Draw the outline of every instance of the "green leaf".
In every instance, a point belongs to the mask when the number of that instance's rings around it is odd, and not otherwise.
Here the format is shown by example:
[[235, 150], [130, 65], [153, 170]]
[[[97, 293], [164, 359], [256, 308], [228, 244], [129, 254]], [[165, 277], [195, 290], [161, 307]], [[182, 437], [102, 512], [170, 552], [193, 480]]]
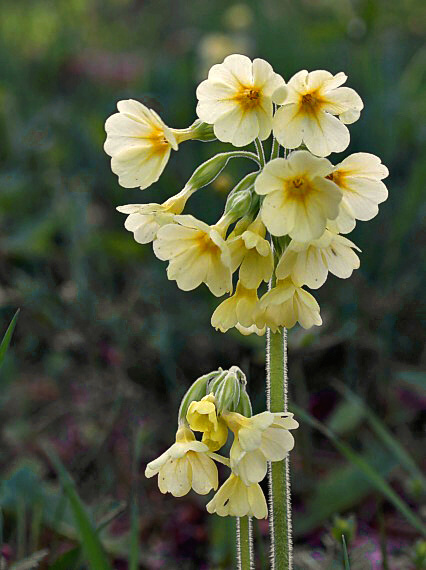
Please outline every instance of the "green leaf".
[[81, 557], [81, 548], [78, 546], [66, 552], [56, 559], [54, 563], [49, 566], [49, 570], [70, 570], [76, 567]]
[[346, 399], [359, 408], [364, 414], [373, 431], [383, 443], [395, 456], [402, 466], [404, 466], [411, 475], [420, 482], [426, 491], [426, 478], [413, 459], [405, 449], [383, 423], [374, 413], [370, 408], [368, 408], [361, 398], [360, 398], [348, 388], [343, 386], [339, 386], [340, 391], [342, 392]]
[[346, 544], [345, 537], [342, 533], [342, 548], [343, 552], [344, 564], [345, 570], [350, 570], [350, 566], [349, 557]]
[[62, 463], [53, 450], [45, 446], [45, 452], [48, 455], [58, 474], [65, 493], [69, 500], [74, 519], [74, 523], [79, 536], [88, 563], [91, 570], [112, 570], [109, 564], [100, 540], [96, 531], [76, 490], [74, 482]]
[[133, 497], [131, 508], [131, 522], [130, 543], [129, 570], [138, 570], [139, 566], [139, 518], [137, 505], [136, 501], [136, 497]]
[[395, 492], [390, 486], [377, 469], [376, 469], [349, 446], [341, 440], [328, 428], [302, 409], [297, 406], [293, 405], [292, 408], [299, 417], [324, 434], [333, 444], [339, 452], [358, 468], [365, 477], [368, 478], [375, 488], [383, 494], [394, 506], [410, 523], [415, 528], [423, 535], [426, 536], [426, 527], [414, 512], [410, 508]]
[[6, 332], [0, 345], [0, 368], [2, 364], [4, 359], [4, 358], [12, 337], [13, 332], [15, 328], [17, 320], [19, 315], [20, 309], [18, 309], [15, 314]]

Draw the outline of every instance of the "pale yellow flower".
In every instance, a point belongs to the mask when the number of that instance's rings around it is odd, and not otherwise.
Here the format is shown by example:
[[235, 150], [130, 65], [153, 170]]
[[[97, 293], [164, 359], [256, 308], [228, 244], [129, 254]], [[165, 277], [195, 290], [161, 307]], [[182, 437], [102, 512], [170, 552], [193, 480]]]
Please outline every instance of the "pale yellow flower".
[[234, 432], [234, 440], [230, 453], [230, 465], [233, 472], [240, 477], [245, 485], [249, 485], [262, 481], [266, 474], [268, 461], [281, 461], [294, 446], [294, 439], [289, 430], [295, 429], [300, 425], [293, 418], [293, 413], [273, 413], [266, 411], [249, 418], [234, 412], [225, 413], [223, 417], [228, 426]]
[[174, 497], [180, 497], [188, 493], [192, 489], [199, 494], [206, 495], [211, 489], [216, 490], [218, 486], [218, 475], [217, 468], [213, 460], [208, 456], [209, 448], [203, 443], [196, 440], [191, 430], [186, 427], [180, 427], [176, 434], [176, 442], [165, 452], [155, 460], [149, 463], [146, 468], [145, 476], [149, 478], [158, 474], [158, 482], [159, 488], [162, 493], [170, 492]]
[[388, 176], [389, 172], [386, 166], [381, 163], [380, 158], [372, 154], [359, 152], [351, 155], [344, 159], [341, 163], [334, 167], [333, 172], [329, 174], [328, 178], [338, 185], [343, 194], [339, 215], [336, 219], [329, 223], [329, 227], [344, 233], [351, 231], [355, 225], [355, 220], [368, 221], [378, 214], [378, 205], [386, 200], [388, 196], [388, 191], [382, 180]]
[[244, 287], [240, 281], [238, 281], [235, 292], [232, 296], [225, 300], [217, 307], [212, 316], [211, 321], [212, 326], [221, 332], [225, 332], [229, 329], [238, 325], [248, 328], [256, 324], [258, 308], [258, 303], [257, 288], [253, 289], [248, 289]]
[[210, 226], [190, 215], [183, 215], [174, 217], [175, 224], [168, 224], [159, 229], [153, 245], [156, 256], [160, 259], [169, 261], [167, 272], [168, 278], [177, 282], [178, 287], [185, 291], [189, 291], [194, 289], [204, 282], [213, 294], [218, 297], [232, 290], [231, 260], [228, 248], [223, 238], [226, 228], [229, 223], [226, 219], [223, 223], [219, 221], [216, 225]]
[[307, 329], [315, 325], [320, 326], [322, 322], [319, 312], [320, 308], [314, 297], [309, 293], [296, 285], [288, 278], [282, 280], [278, 280], [275, 286], [262, 297], [259, 302], [260, 312], [256, 323], [258, 327], [267, 326], [275, 333], [280, 327], [292, 328], [298, 321], [303, 328]]
[[272, 274], [274, 266], [272, 251], [269, 242], [265, 239], [266, 229], [264, 225], [260, 219], [256, 219], [241, 233], [237, 235], [231, 234], [227, 241], [231, 255], [232, 272], [234, 272], [240, 266], [239, 279], [242, 285], [248, 289], [256, 289], [263, 281], [268, 282]]
[[290, 276], [293, 282], [300, 286], [304, 284], [313, 289], [317, 289], [323, 285], [329, 272], [340, 278], [349, 278], [354, 270], [360, 267], [360, 261], [353, 249], [360, 251], [354, 243], [344, 237], [326, 230], [321, 238], [307, 243], [291, 241], [280, 259], [276, 269], [276, 275], [279, 280]]
[[292, 149], [299, 147], [303, 142], [312, 153], [318, 156], [327, 156], [333, 152], [340, 152], [346, 149], [350, 140], [349, 131], [345, 125], [353, 123], [358, 119], [363, 108], [363, 102], [357, 93], [352, 89], [345, 87], [339, 87], [346, 81], [347, 77], [342, 71], [334, 76], [327, 71], [321, 70], [310, 72], [303, 70], [295, 74], [287, 84], [287, 92], [282, 95], [280, 102], [284, 103], [276, 112], [273, 119], [273, 132], [280, 144], [287, 148]]
[[200, 119], [209, 124], [213, 124], [216, 137], [223, 142], [229, 142], [238, 147], [244, 146], [254, 141], [258, 137], [263, 140], [269, 137], [272, 129], [272, 122], [274, 93], [278, 88], [285, 89], [283, 78], [274, 72], [270, 64], [261, 59], [256, 59], [252, 62], [249, 58], [243, 55], [234, 54], [225, 58], [224, 63], [215, 65], [209, 70], [208, 78], [198, 86], [196, 94], [198, 99], [197, 114]]
[[109, 117], [105, 124], [107, 136], [104, 146], [105, 152], [112, 157], [111, 164], [112, 171], [119, 176], [119, 184], [126, 188], [138, 187], [145, 189], [158, 180], [164, 169], [170, 157], [171, 149], [177, 150], [178, 142], [174, 133], [167, 127], [156, 113], [141, 103], [131, 99], [118, 102], [117, 107], [119, 112]]
[[260, 328], [255, 324], [254, 324], [249, 327], [245, 327], [238, 323], [234, 326], [242, 335], [247, 336], [254, 334], [261, 336], [265, 335], [266, 331], [266, 326], [264, 326]]
[[173, 223], [174, 216], [182, 212], [188, 199], [193, 192], [192, 188], [184, 188], [180, 193], [170, 198], [162, 204], [153, 203], [145, 204], [133, 204], [117, 207], [118, 211], [128, 215], [124, 225], [126, 229], [134, 234], [135, 241], [142, 244], [146, 244], [152, 242], [155, 238], [160, 227], [167, 224]]
[[217, 412], [215, 402], [215, 398], [213, 394], [208, 394], [199, 401], [194, 401], [189, 405], [186, 418], [192, 430], [201, 432], [203, 433], [202, 442], [206, 444], [211, 451], [216, 451], [222, 447], [226, 442], [228, 435], [227, 427], [222, 418], [217, 416]]
[[338, 186], [326, 178], [332, 171], [333, 167], [327, 159], [316, 157], [307, 151], [300, 150], [291, 153], [288, 159], [278, 158], [268, 162], [257, 178], [255, 184], [255, 191], [261, 195], [265, 195], [261, 209], [261, 218], [270, 233], [275, 236], [289, 235], [294, 239], [300, 241], [310, 241], [318, 238], [325, 232], [327, 219], [334, 219], [338, 214], [342, 193]]
[[212, 514], [215, 513], [221, 516], [235, 516], [239, 517], [248, 516], [253, 516], [259, 519], [266, 518], [268, 514], [266, 499], [260, 486], [257, 482], [247, 487], [237, 475], [231, 474], [230, 476], [220, 488], [206, 507], [208, 512]]

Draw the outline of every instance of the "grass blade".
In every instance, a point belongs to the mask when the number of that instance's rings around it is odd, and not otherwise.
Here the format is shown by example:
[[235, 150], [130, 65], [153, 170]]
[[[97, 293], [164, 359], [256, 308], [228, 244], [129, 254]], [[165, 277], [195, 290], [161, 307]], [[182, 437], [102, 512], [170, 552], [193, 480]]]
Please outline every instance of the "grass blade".
[[9, 346], [16, 323], [19, 315], [20, 309], [18, 309], [15, 314], [6, 332], [0, 345], [0, 368], [2, 364], [5, 357], [6, 352]]
[[410, 508], [395, 492], [387, 482], [374, 467], [371, 466], [362, 456], [355, 452], [352, 448], [342, 441], [328, 428], [302, 409], [297, 406], [293, 405], [292, 410], [302, 419], [317, 429], [328, 438], [342, 455], [359, 468], [359, 469], [371, 482], [377, 490], [381, 492], [410, 523], [415, 528], [424, 536], [426, 536], [426, 527], [416, 514]]
[[344, 566], [345, 570], [350, 570], [350, 566], [349, 557], [346, 544], [345, 538], [343, 534], [342, 535], [342, 548], [343, 552]]
[[74, 482], [58, 457], [51, 449], [45, 446], [45, 451], [55, 468], [58, 474], [65, 493], [69, 501], [74, 518], [76, 530], [80, 538], [83, 549], [88, 563], [91, 570], [112, 570], [108, 562], [106, 555], [96, 531], [76, 490]]
[[344, 397], [358, 407], [363, 411], [372, 429], [385, 446], [393, 453], [398, 460], [414, 478], [418, 480], [422, 485], [424, 490], [426, 490], [426, 478], [413, 459], [383, 423], [365, 403], [354, 393], [348, 388], [339, 384], [338, 387], [339, 391], [343, 393]]

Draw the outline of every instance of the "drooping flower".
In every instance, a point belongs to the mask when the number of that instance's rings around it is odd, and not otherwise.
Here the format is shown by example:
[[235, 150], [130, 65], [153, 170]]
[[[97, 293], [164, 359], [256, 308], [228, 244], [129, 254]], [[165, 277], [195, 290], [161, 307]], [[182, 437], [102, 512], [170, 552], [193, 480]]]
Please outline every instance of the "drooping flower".
[[211, 321], [212, 326], [221, 332], [225, 332], [231, 328], [239, 325], [248, 328], [256, 324], [258, 304], [257, 288], [253, 289], [248, 289], [242, 285], [241, 281], [238, 281], [235, 292], [232, 296], [225, 300], [217, 307], [212, 316]]
[[273, 132], [280, 144], [289, 149], [298, 148], [303, 142], [313, 154], [324, 157], [334, 152], [340, 152], [346, 149], [349, 144], [350, 138], [349, 131], [345, 125], [353, 123], [358, 119], [363, 108], [363, 102], [357, 93], [352, 89], [340, 86], [346, 81], [347, 77], [342, 71], [334, 76], [329, 71], [319, 70], [310, 72], [303, 70], [295, 74], [287, 84], [287, 90], [278, 102], [284, 103], [276, 112], [273, 119]]
[[160, 228], [153, 245], [156, 256], [163, 261], [169, 261], [167, 272], [168, 278], [177, 282], [178, 287], [185, 291], [189, 291], [194, 289], [204, 282], [213, 294], [218, 297], [231, 290], [232, 286], [231, 261], [228, 248], [222, 236], [230, 222], [224, 218], [215, 225], [210, 226], [190, 215], [182, 215], [174, 217], [175, 224], [169, 224]]
[[269, 137], [272, 127], [274, 92], [280, 87], [281, 95], [285, 84], [283, 78], [274, 72], [270, 64], [262, 59], [256, 59], [252, 62], [249, 58], [243, 55], [234, 54], [225, 58], [224, 63], [215, 65], [209, 70], [208, 78], [198, 86], [196, 94], [198, 99], [197, 114], [200, 119], [209, 124], [213, 124], [216, 137], [223, 142], [230, 142], [235, 146], [240, 147], [249, 144], [258, 137], [263, 140]]
[[218, 486], [218, 475], [217, 468], [213, 460], [207, 455], [209, 448], [203, 443], [196, 440], [192, 431], [184, 426], [179, 428], [176, 434], [176, 441], [166, 452], [146, 466], [145, 476], [149, 478], [158, 474], [158, 487], [163, 494], [169, 492], [176, 497], [181, 497], [188, 493], [191, 488], [198, 494], [205, 495], [211, 490], [216, 490]]
[[137, 101], [131, 99], [118, 102], [117, 107], [119, 112], [109, 117], [104, 125], [107, 135], [103, 150], [111, 157], [111, 167], [113, 172], [118, 175], [120, 185], [126, 188], [138, 187], [145, 189], [158, 180], [164, 169], [170, 157], [171, 149], [177, 150], [178, 144], [175, 134], [163, 122], [156, 112]]
[[266, 411], [249, 418], [234, 412], [229, 412], [223, 415], [225, 421], [234, 434], [234, 440], [230, 453], [230, 465], [233, 472], [241, 478], [245, 485], [249, 485], [262, 481], [266, 474], [268, 461], [281, 461], [294, 446], [294, 439], [289, 430], [296, 429], [299, 424], [293, 418], [293, 413], [273, 413]]
[[354, 270], [360, 267], [360, 261], [353, 249], [360, 251], [354, 243], [344, 237], [326, 230], [321, 238], [307, 243], [291, 241], [281, 257], [276, 269], [276, 275], [278, 279], [284, 279], [288, 277], [297, 285], [306, 285], [314, 290], [323, 286], [329, 271], [340, 278], [349, 278]]
[[263, 281], [268, 282], [272, 274], [274, 266], [272, 251], [269, 242], [265, 239], [266, 229], [260, 218], [254, 221], [241, 233], [235, 235], [231, 234], [227, 241], [231, 255], [232, 271], [234, 272], [239, 266], [239, 279], [242, 285], [248, 289], [256, 289]]
[[386, 200], [388, 196], [388, 191], [382, 180], [388, 176], [389, 172], [386, 166], [381, 163], [380, 158], [372, 154], [360, 152], [349, 156], [336, 166], [328, 176], [340, 189], [343, 194], [339, 215], [336, 219], [327, 225], [332, 228], [344, 233], [351, 231], [355, 225], [355, 220], [367, 221], [375, 217], [378, 212], [378, 205]]
[[215, 403], [215, 398], [213, 394], [208, 394], [199, 401], [194, 401], [189, 405], [186, 418], [192, 430], [201, 432], [203, 433], [202, 442], [206, 444], [210, 451], [216, 451], [222, 447], [226, 442], [228, 434], [227, 426], [221, 417], [217, 417], [217, 411]]
[[290, 277], [282, 280], [278, 280], [274, 287], [264, 295], [259, 302], [259, 309], [260, 309], [256, 323], [258, 327], [267, 326], [275, 333], [281, 327], [292, 328], [298, 321], [305, 330], [315, 325], [319, 326], [323, 323], [319, 313], [320, 308], [314, 297], [309, 293], [300, 287], [294, 284]]
[[294, 239], [300, 241], [310, 241], [318, 238], [325, 232], [327, 219], [334, 219], [338, 214], [342, 193], [338, 186], [326, 178], [332, 171], [333, 167], [327, 159], [314, 156], [307, 151], [300, 150], [291, 153], [288, 159], [277, 158], [267, 163], [263, 170], [256, 179], [255, 190], [259, 195], [265, 195], [261, 209], [261, 217], [263, 222], [272, 235], [281, 236], [288, 234]]
[[251, 484], [250, 486], [246, 486], [239, 476], [232, 474], [219, 489], [210, 502], [206, 505], [207, 511], [211, 514], [215, 513], [221, 516], [235, 516], [239, 517], [248, 516], [253, 516], [259, 519], [266, 518], [268, 513], [266, 501], [263, 491], [258, 483]]
[[118, 211], [128, 215], [124, 225], [127, 230], [133, 232], [135, 241], [142, 244], [146, 244], [152, 242], [155, 238], [160, 227], [172, 223], [175, 215], [181, 214], [189, 197], [193, 193], [193, 189], [189, 188], [184, 188], [180, 193], [170, 198], [162, 204], [151, 203], [147, 204], [131, 204], [118, 207]]

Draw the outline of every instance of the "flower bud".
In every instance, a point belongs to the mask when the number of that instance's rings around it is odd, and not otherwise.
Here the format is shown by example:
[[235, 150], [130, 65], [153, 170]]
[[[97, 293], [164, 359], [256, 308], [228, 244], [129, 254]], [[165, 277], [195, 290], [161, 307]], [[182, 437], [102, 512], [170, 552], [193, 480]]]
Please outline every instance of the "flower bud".
[[178, 144], [184, 141], [191, 140], [198, 140], [203, 142], [207, 142], [217, 140], [213, 130], [213, 126], [203, 122], [198, 118], [194, 123], [187, 128], [183, 129], [171, 129], [175, 137]]
[[246, 390], [244, 386], [241, 390], [240, 396], [240, 400], [238, 405], [236, 411], [246, 417], [251, 417], [252, 415], [252, 408], [250, 399]]
[[343, 535], [347, 544], [349, 544], [355, 538], [356, 534], [357, 525], [355, 517], [352, 515], [346, 518], [335, 516], [333, 522], [333, 526], [331, 530], [331, 534], [334, 539], [341, 545]]
[[219, 374], [224, 372], [220, 367], [219, 370], [211, 372], [207, 374], [202, 376], [195, 381], [187, 391], [182, 399], [179, 410], [178, 415], [178, 422], [181, 423], [186, 421], [186, 417], [188, 408], [191, 402], [200, 400], [206, 395], [207, 391], [207, 383], [213, 378]]
[[189, 186], [194, 189], [199, 189], [211, 183], [220, 173], [225, 167], [230, 158], [232, 153], [223, 153], [216, 155], [199, 166], [195, 171], [189, 180], [186, 186]]
[[249, 190], [245, 190], [236, 192], [229, 195], [226, 203], [225, 210], [225, 214], [230, 214], [235, 219], [243, 217], [248, 211], [250, 207], [252, 198], [252, 192]]
[[208, 392], [214, 394], [216, 401], [216, 405], [218, 413], [221, 413], [225, 411], [235, 411], [239, 403], [241, 391], [246, 386], [246, 381], [244, 373], [237, 366], [232, 366], [229, 370], [222, 373], [215, 378], [210, 380], [207, 388]]

